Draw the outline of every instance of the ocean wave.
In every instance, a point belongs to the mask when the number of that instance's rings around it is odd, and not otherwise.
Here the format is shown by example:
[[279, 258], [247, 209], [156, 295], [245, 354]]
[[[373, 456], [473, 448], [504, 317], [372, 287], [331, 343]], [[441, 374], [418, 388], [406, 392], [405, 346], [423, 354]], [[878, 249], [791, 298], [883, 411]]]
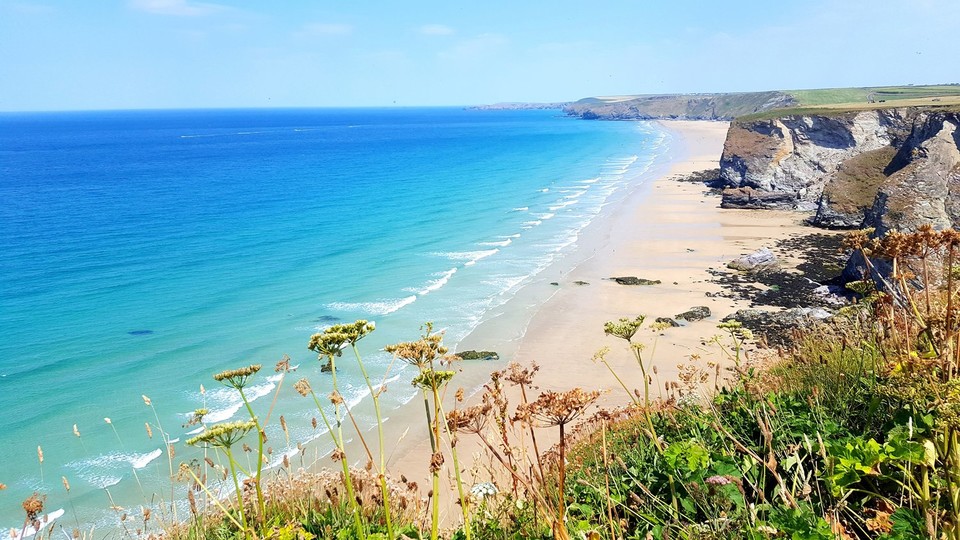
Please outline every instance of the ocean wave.
[[522, 223], [522, 228], [525, 229], [529, 229], [539, 225], [543, 223], [541, 220], [532, 220], [534, 221], [529, 221]]
[[515, 233], [517, 234], [510, 235], [498, 236], [498, 238], [509, 239], [515, 239], [521, 237], [521, 233]]
[[431, 281], [429, 285], [416, 293], [421, 296], [422, 296], [439, 289], [443, 287], [457, 271], [457, 268], [453, 268], [440, 274], [438, 279]]
[[544, 213], [542, 214], [536, 214], [536, 217], [541, 220], [548, 220], [554, 217], [556, 213]]
[[556, 211], [576, 203], [578, 202], [578, 199], [569, 199], [562, 201], [558, 202], [558, 204], [547, 207], [551, 211]]
[[436, 256], [440, 256], [455, 261], [467, 261], [463, 266], [471, 266], [475, 264], [480, 260], [493, 255], [499, 252], [499, 249], [491, 249], [489, 250], [462, 252], [447, 252], [435, 253]]
[[359, 312], [374, 315], [387, 315], [396, 311], [416, 301], [417, 297], [415, 294], [404, 298], [352, 303], [348, 302], [335, 302], [327, 304], [326, 308], [331, 310], [353, 312]]
[[484, 246], [491, 246], [504, 247], [512, 243], [512, 239], [508, 238], [503, 240], [498, 241], [482, 242], [477, 245]]
[[562, 199], [566, 200], [569, 199], [577, 199], [583, 195], [588, 191], [586, 190], [582, 190], [572, 194], [564, 196]]
[[510, 211], [517, 212], [525, 212], [529, 210], [529, 207], [516, 207], [518, 208], [514, 208]]
[[139, 455], [131, 460], [130, 462], [134, 469], [142, 469], [146, 467], [150, 463], [162, 455], [162, 450], [158, 448], [158, 449], [148, 453]]
[[597, 177], [589, 179], [580, 181], [581, 184], [593, 184], [599, 181], [601, 177]]
[[[216, 408], [211, 410], [204, 418], [204, 422], [210, 424], [223, 422], [233, 417], [245, 404], [233, 389], [225, 388], [216, 388], [208, 391], [207, 398]], [[267, 378], [267, 382], [249, 387], [245, 391], [248, 401], [252, 402], [271, 393], [276, 386], [276, 382], [280, 379], [278, 374]]]

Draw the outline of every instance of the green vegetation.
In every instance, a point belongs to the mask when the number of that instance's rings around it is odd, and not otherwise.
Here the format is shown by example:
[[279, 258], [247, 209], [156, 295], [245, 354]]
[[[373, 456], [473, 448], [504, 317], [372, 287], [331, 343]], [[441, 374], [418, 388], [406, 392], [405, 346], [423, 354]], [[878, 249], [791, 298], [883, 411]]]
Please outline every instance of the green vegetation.
[[872, 102], [921, 99], [954, 96], [960, 96], [960, 85], [930, 85], [928, 86], [910, 86], [870, 87], [800, 90], [789, 90], [784, 92], [795, 98], [800, 107]]
[[[385, 469], [381, 434], [378, 460], [356, 428], [367, 455], [366, 470], [348, 468], [343, 423], [352, 417], [334, 384], [324, 407], [305, 378], [294, 386], [299, 394], [313, 397], [336, 445], [331, 457], [342, 471], [294, 472], [286, 460], [276, 478], [261, 478], [259, 465], [237, 460], [238, 445], [261, 462], [260, 452], [242, 443], [252, 435], [263, 441], [263, 422], [251, 412], [249, 420], [210, 426], [188, 442], [212, 450], [202, 462], [181, 463], [178, 477], [188, 483], [189, 518], [165, 520], [163, 535], [170, 539], [245, 538], [300, 539], [464, 538], [647, 539], [960, 539], [960, 384], [959, 233], [923, 227], [913, 234], [894, 233], [876, 240], [865, 230], [848, 235], [846, 248], [860, 252], [873, 279], [848, 285], [861, 298], [829, 321], [797, 335], [789, 352], [752, 349], [752, 334], [736, 322], [723, 323], [711, 342], [727, 360], [731, 375], [723, 378], [720, 364], [682, 365], [679, 380], [660, 385], [656, 365], [641, 340], [644, 316], [606, 323], [605, 334], [624, 343], [638, 364], [635, 374], [614, 372], [603, 348], [593, 360], [611, 370], [632, 402], [625, 410], [601, 410], [575, 427], [599, 395], [582, 389], [534, 392], [537, 368], [514, 364], [492, 374], [477, 404], [465, 406], [461, 389], [446, 397], [454, 373], [441, 338], [428, 323], [420, 339], [388, 347], [395, 357], [419, 368], [413, 383], [422, 393], [432, 452], [428, 459], [433, 486], [426, 498], [403, 476], [396, 482]], [[366, 321], [332, 327], [310, 339], [321, 361], [334, 361], [349, 347], [364, 370], [356, 344], [374, 328]], [[490, 476], [468, 490], [462, 480], [457, 443], [470, 439], [483, 450], [474, 466]], [[215, 379], [241, 393], [262, 366], [254, 365], [216, 374]], [[457, 523], [439, 522], [439, 499], [452, 496], [459, 512]], [[29, 525], [42, 513], [44, 497], [36, 494], [23, 503]], [[147, 509], [136, 533], [121, 522], [122, 535], [142, 538], [150, 515]], [[443, 494], [440, 475], [455, 478], [455, 494]], [[544, 453], [539, 444], [551, 432], [558, 443]], [[217, 491], [228, 478], [235, 489], [229, 497]], [[374, 397], [383, 391], [383, 383], [369, 383]], [[281, 359], [275, 371], [286, 374], [290, 363]], [[195, 422], [203, 424], [204, 410], [196, 411]], [[885, 261], [883, 273], [871, 261]]]

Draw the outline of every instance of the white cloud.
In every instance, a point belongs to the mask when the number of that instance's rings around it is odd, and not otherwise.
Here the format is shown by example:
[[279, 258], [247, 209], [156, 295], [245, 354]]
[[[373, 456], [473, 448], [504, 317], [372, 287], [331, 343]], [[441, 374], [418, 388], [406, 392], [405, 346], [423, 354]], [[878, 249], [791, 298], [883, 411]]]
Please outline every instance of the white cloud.
[[353, 26], [349, 24], [333, 23], [311, 23], [303, 26], [298, 35], [302, 37], [317, 36], [343, 36], [352, 34], [354, 30]]
[[130, 6], [138, 10], [153, 14], [192, 17], [209, 15], [227, 9], [226, 6], [211, 3], [193, 2], [186, 0], [130, 0]]
[[440, 24], [427, 24], [429, 25], [424, 25], [419, 28], [419, 33], [432, 36], [443, 36], [452, 35], [456, 32], [454, 29], [448, 26]]

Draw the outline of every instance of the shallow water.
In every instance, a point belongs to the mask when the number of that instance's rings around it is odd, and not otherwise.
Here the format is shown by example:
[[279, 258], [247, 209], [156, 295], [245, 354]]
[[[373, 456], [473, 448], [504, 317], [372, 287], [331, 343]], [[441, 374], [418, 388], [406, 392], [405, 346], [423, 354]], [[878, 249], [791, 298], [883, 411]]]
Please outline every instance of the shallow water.
[[[34, 490], [47, 494], [47, 510], [65, 508], [64, 525], [94, 523], [107, 528], [117, 523], [108, 499], [124, 507], [155, 504], [154, 493], [169, 493], [170, 465], [201, 455], [183, 443], [196, 426], [183, 426], [193, 408], [209, 407], [208, 422], [236, 419], [242, 405], [235, 394], [210, 379], [216, 371], [253, 363], [265, 364], [248, 391], [260, 416], [266, 414], [280, 381], [271, 366], [284, 355], [325, 394], [329, 384], [306, 345], [310, 335], [330, 325], [360, 318], [375, 320], [379, 329], [360, 345], [377, 381], [391, 363], [383, 345], [416, 338], [423, 321], [435, 321], [453, 346], [566, 249], [609, 197], [645, 168], [662, 149], [664, 133], [647, 123], [586, 122], [559, 116], [558, 111], [468, 111], [445, 109], [257, 110], [0, 114], [0, 412], [0, 481], [9, 487], [0, 494], [0, 529], [22, 525], [20, 502]], [[296, 451], [296, 443], [323, 435], [311, 426], [312, 404], [295, 395], [291, 379], [280, 387], [277, 410], [286, 415], [290, 444], [274, 420], [268, 430], [275, 462]], [[410, 374], [393, 365], [385, 406], [391, 408], [411, 399]], [[353, 404], [368, 393], [353, 362], [340, 362], [345, 394]], [[166, 442], [172, 442], [177, 456], [168, 458]], [[71, 492], [64, 493], [61, 476], [69, 479]]]

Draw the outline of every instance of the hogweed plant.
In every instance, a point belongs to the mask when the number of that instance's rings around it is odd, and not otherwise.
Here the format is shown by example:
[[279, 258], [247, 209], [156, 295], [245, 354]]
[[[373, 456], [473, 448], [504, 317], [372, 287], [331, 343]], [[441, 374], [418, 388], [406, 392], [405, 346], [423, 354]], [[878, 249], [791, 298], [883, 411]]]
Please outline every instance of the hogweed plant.
[[[208, 428], [200, 434], [185, 441], [189, 445], [215, 449], [223, 453], [227, 459], [230, 476], [233, 482], [237, 506], [236, 510], [239, 517], [239, 521], [221, 506], [224, 513], [243, 532], [244, 536], [250, 536], [249, 523], [246, 515], [244, 499], [239, 479], [240, 472], [251, 477], [250, 472], [243, 469], [235, 457], [233, 448], [248, 432], [258, 429], [258, 422], [251, 420], [218, 424]], [[199, 478], [194, 478], [200, 485], [204, 485]], [[220, 505], [218, 497], [211, 498]]]
[[[386, 454], [380, 398], [386, 387], [382, 381], [375, 389], [358, 348], [357, 343], [376, 329], [374, 323], [358, 319], [355, 323], [334, 325], [311, 337], [308, 348], [318, 353], [318, 358], [322, 363], [325, 358], [332, 374], [333, 390], [330, 398], [335, 408], [334, 423], [337, 430], [335, 441], [334, 460], [343, 460], [345, 482], [348, 489], [352, 489], [344, 444], [342, 428], [343, 419], [347, 416], [352, 416], [338, 389], [336, 360], [348, 346], [352, 350], [373, 402], [376, 417], [379, 448], [377, 466], [377, 476], [381, 494], [387, 533], [390, 538], [395, 537], [391, 511], [390, 492], [386, 476]], [[358, 511], [356, 517], [355, 524], [359, 537], [366, 538]], [[359, 429], [358, 434], [365, 448], [368, 448]], [[384, 381], [389, 373], [389, 368], [384, 375]], [[329, 420], [324, 416], [324, 421], [330, 425]], [[322, 409], [317, 401], [318, 408]]]
[[[422, 392], [432, 453], [429, 468], [432, 482], [431, 511], [431, 539], [435, 540], [439, 537], [440, 475], [444, 460], [441, 445], [441, 431], [445, 429], [454, 467], [454, 475], [462, 514], [464, 535], [469, 540], [472, 536], [469, 505], [469, 500], [465, 495], [460, 470], [460, 464], [456, 446], [456, 428], [451, 426], [443, 407], [443, 396], [449, 383], [455, 373], [450, 370], [438, 369], [445, 363], [450, 363], [450, 358], [445, 356], [448, 350], [442, 343], [442, 333], [433, 333], [432, 322], [424, 325], [425, 332], [418, 341], [410, 342], [403, 342], [387, 346], [385, 350], [406, 363], [417, 368], [418, 374], [411, 383]], [[432, 407], [430, 402], [432, 396]]]

